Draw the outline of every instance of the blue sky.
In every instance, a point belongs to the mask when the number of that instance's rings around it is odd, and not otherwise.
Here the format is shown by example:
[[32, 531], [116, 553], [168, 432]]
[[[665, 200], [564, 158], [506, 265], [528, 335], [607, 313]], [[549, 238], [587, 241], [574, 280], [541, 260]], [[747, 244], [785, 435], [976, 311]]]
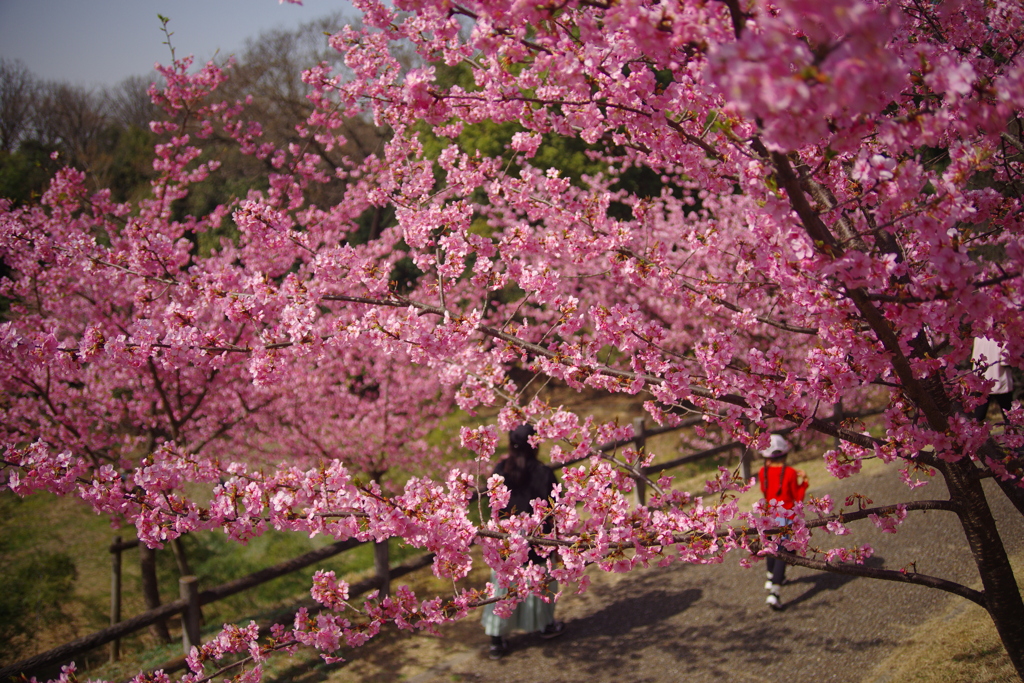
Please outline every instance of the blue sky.
[[304, 5], [279, 4], [278, 0], [0, 0], [0, 57], [20, 60], [40, 79], [61, 80], [89, 87], [112, 86], [127, 76], [150, 73], [155, 62], [168, 63], [171, 59], [156, 15], [169, 16], [173, 42], [178, 56], [193, 54], [197, 60], [208, 60], [219, 50], [222, 55], [240, 52], [245, 40], [269, 29], [294, 27], [337, 10], [353, 11], [346, 0], [304, 0]]

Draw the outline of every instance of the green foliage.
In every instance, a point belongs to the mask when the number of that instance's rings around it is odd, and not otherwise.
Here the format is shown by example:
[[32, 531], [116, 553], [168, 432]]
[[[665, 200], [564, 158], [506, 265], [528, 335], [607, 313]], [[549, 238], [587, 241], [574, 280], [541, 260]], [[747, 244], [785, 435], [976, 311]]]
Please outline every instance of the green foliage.
[[[154, 174], [152, 167], [152, 154], [156, 138], [151, 132], [134, 127], [123, 128], [112, 124], [104, 132], [86, 158], [78, 158], [58, 146], [47, 144], [34, 139], [25, 141], [12, 153], [0, 152], [0, 196], [11, 199], [15, 205], [35, 203], [45, 190], [54, 173], [65, 164], [88, 170], [90, 183], [96, 188], [109, 188], [115, 201], [138, 200], [150, 192], [150, 181]], [[50, 158], [54, 151], [61, 153], [57, 160]]]
[[112, 139], [109, 156], [106, 160], [105, 176], [115, 200], [120, 201], [137, 200], [147, 195], [150, 191], [150, 182], [154, 175], [152, 167], [153, 148], [156, 142], [156, 136], [148, 130], [143, 130], [133, 126], [126, 128], [112, 127], [108, 130]]
[[60, 165], [49, 157], [56, 149], [33, 140], [23, 143], [14, 153], [0, 152], [0, 197], [10, 199], [16, 206], [36, 201], [46, 188], [51, 178]]
[[[206, 216], [220, 205], [230, 205], [240, 197], [245, 197], [250, 190], [265, 190], [269, 185], [266, 177], [253, 171], [254, 161], [234, 151], [223, 153], [215, 146], [203, 152], [203, 160], [215, 158], [222, 162], [221, 168], [202, 181], [191, 186], [188, 196], [174, 203], [173, 212], [175, 220], [184, 220], [186, 216]], [[221, 248], [222, 240], [236, 242], [240, 234], [236, 225], [229, 217], [217, 228], [203, 233], [188, 235], [198, 255], [207, 258], [213, 250]]]
[[[524, 128], [516, 122], [495, 123], [489, 120], [464, 126], [458, 137], [453, 140], [434, 136], [427, 124], [421, 124], [421, 140], [426, 158], [436, 159], [442, 150], [453, 142], [470, 155], [476, 153], [490, 157], [511, 156], [507, 148], [516, 132], [524, 132]], [[588, 157], [587, 152], [591, 147], [580, 139], [554, 135], [545, 135], [543, 142], [535, 157], [529, 162], [532, 166], [542, 169], [555, 168], [575, 183], [579, 183], [584, 174], [595, 174], [606, 170], [604, 165]], [[466, 61], [454, 66], [448, 66], [442, 63], [435, 64], [435, 78], [440, 88], [458, 85], [468, 91], [476, 90], [471, 67]], [[518, 166], [512, 163], [509, 168], [512, 175], [517, 173]]]
[[50, 550], [38, 545], [34, 536], [17, 523], [17, 510], [24, 501], [8, 493], [0, 497], [0, 574], [3, 578], [3, 588], [0, 592], [0, 650], [3, 660], [13, 660], [30, 645], [33, 638], [40, 631], [68, 618], [63, 609], [66, 599], [74, 589], [77, 571], [73, 558], [65, 552]]
[[24, 557], [0, 560], [0, 572], [4, 577], [5, 588], [0, 594], [0, 642], [6, 651], [23, 645], [18, 640], [31, 638], [41, 627], [51, 624], [66, 617], [61, 607], [62, 599], [72, 588], [77, 575], [73, 559], [65, 553], [40, 551]]
[[[455, 139], [437, 137], [429, 125], [420, 122], [419, 130], [425, 158], [436, 159], [444, 148], [454, 143], [467, 153], [491, 157], [505, 157], [509, 159], [508, 170], [510, 175], [518, 175], [521, 165], [509, 150], [512, 136], [525, 130], [518, 122], [497, 123], [487, 120], [475, 124], [465, 125]], [[616, 157], [622, 150], [601, 141], [590, 145], [577, 137], [545, 134], [535, 156], [526, 163], [545, 172], [553, 168], [575, 185], [582, 186], [584, 177], [607, 173], [613, 169], [590, 153], [599, 149]], [[614, 187], [640, 197], [651, 197], [659, 194], [665, 184], [659, 174], [647, 167], [628, 167], [620, 170]], [[457, 85], [468, 91], [476, 90], [471, 67], [466, 61], [454, 66], [435, 64], [435, 77], [440, 89]], [[614, 201], [609, 208], [610, 216], [622, 220], [632, 219], [632, 213], [628, 206]], [[671, 72], [655, 72], [656, 80], [665, 86], [671, 82]], [[441, 177], [439, 168], [436, 172], [439, 182]]]

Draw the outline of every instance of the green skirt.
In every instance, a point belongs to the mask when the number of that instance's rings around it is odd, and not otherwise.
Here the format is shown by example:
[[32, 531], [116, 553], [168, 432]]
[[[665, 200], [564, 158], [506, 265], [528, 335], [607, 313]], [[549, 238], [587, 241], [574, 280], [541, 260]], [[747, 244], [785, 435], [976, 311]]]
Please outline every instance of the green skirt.
[[[498, 618], [494, 613], [494, 604], [485, 605], [481, 621], [488, 636], [505, 636], [512, 631], [521, 630], [529, 632], [540, 631], [553, 622], [554, 618], [555, 604], [552, 597], [558, 592], [558, 585], [556, 581], [550, 580], [546, 594], [551, 602], [546, 602], [539, 596], [531, 595], [518, 605], [509, 619]], [[495, 597], [505, 596], [507, 590], [499, 587], [495, 591]], [[496, 576], [492, 570], [491, 580], [496, 586]]]

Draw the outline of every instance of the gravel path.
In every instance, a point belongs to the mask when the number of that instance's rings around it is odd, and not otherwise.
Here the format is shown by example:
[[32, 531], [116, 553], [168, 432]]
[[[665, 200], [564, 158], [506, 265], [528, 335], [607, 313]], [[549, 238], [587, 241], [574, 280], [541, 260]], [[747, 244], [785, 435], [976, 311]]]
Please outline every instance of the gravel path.
[[[421, 635], [399, 637], [371, 652], [355, 653], [355, 662], [313, 678], [339, 683], [346, 680], [433, 683], [460, 681], [569, 683], [711, 681], [860, 681], [923, 621], [944, 613], [953, 604], [962, 603], [965, 609], [980, 609], [963, 599], [923, 587], [835, 575], [790, 566], [782, 595], [787, 609], [774, 613], [764, 605], [764, 565], [745, 571], [732, 556], [722, 565], [655, 568], [620, 575], [594, 574], [594, 584], [585, 595], [565, 595], [558, 608], [558, 617], [566, 622], [566, 635], [548, 642], [524, 633], [512, 637], [510, 655], [496, 662], [486, 658], [487, 639], [473, 617], [446, 630], [442, 639]], [[877, 564], [896, 569], [917, 561], [917, 571], [977, 586], [976, 573], [958, 525], [949, 512], [911, 513], [897, 535], [882, 534], [860, 522], [851, 538], [874, 545]], [[812, 494], [830, 493], [837, 502], [855, 490], [882, 504], [908, 500], [907, 489], [879, 465], [875, 474], [857, 478], [856, 485], [831, 480], [828, 485], [811, 489]], [[1010, 553], [1024, 551], [1024, 521], [1000, 494], [991, 497]], [[917, 498], [934, 499], [944, 495], [941, 483], [935, 482], [917, 491]]]

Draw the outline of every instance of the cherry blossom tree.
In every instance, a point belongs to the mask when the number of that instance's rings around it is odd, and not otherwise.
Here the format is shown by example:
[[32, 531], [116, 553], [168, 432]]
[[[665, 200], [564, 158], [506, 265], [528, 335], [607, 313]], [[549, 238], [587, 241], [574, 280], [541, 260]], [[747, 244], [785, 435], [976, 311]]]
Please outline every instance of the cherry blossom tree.
[[[1024, 605], [981, 483], [989, 477], [1023, 515], [1021, 407], [1010, 410], [1000, 430], [971, 416], [991, 388], [969, 358], [975, 336], [1006, 343], [1005, 363], [1021, 369], [1024, 346], [1022, 298], [1021, 110], [1024, 104], [1020, 3], [835, 0], [514, 3], [358, 0], [364, 23], [329, 38], [344, 59], [344, 74], [322, 64], [304, 73], [314, 111], [300, 131], [311, 143], [280, 148], [264, 142], [242, 103], [217, 102], [213, 91], [227, 74], [213, 64], [189, 74], [187, 60], [163, 71], [168, 87], [153, 96], [168, 112], [155, 164], [164, 175], [151, 200], [132, 207], [86, 194], [75, 171], [62, 171], [39, 207], [3, 211], [0, 247], [9, 271], [2, 294], [15, 302], [2, 330], [3, 358], [45, 398], [54, 382], [108, 363], [136, 383], [162, 369], [175, 382], [225, 375], [235, 397], [209, 394], [211, 435], [264, 392], [297, 399], [233, 457], [211, 458], [184, 443], [162, 448], [131, 463], [102, 463], [86, 444], [56, 433], [60, 409], [22, 410], [20, 431], [5, 433], [7, 486], [23, 495], [40, 488], [83, 496], [100, 512], [126, 515], [152, 544], [192, 529], [221, 527], [242, 541], [268, 527], [381, 541], [392, 536], [436, 553], [435, 574], [458, 579], [469, 571], [474, 543], [508, 592], [496, 609], [505, 611], [552, 576], [564, 584], [585, 583], [588, 564], [620, 572], [654, 562], [720, 562], [729, 551], [750, 559], [787, 551], [786, 561], [822, 570], [927, 585], [972, 600], [988, 611], [1019, 674], [1024, 672]], [[599, 455], [597, 446], [631, 431], [530, 399], [513, 368], [583, 389], [642, 396], [653, 419], [672, 424], [693, 413], [757, 449], [782, 425], [839, 438], [825, 463], [837, 478], [855, 476], [866, 457], [899, 463], [907, 484], [942, 476], [949, 498], [838, 512], [827, 497], [798, 507], [798, 520], [784, 541], [765, 503], [743, 513], [734, 496], [750, 484], [724, 471], [698, 497], [673, 488], [670, 476], [647, 482], [653, 494], [645, 506], [627, 498], [650, 454]], [[478, 522], [470, 513], [479, 484], [464, 466], [442, 478], [410, 477], [397, 494], [354, 476], [359, 453], [338, 451], [329, 412], [302, 413], [307, 396], [323, 397], [336, 369], [354, 365], [349, 392], [368, 391], [389, 419], [400, 414], [383, 392], [424, 374], [453, 389], [460, 408], [499, 407], [497, 423], [460, 432], [483, 472], [503, 430], [529, 419], [556, 462], [570, 462], [555, 496], [519, 517]], [[191, 655], [189, 681], [202, 681], [205, 661], [247, 651], [253, 679], [270, 650], [314, 646], [329, 660], [341, 644], [360, 645], [387, 623], [428, 629], [495, 598], [476, 590], [423, 600], [406, 589], [352, 607], [344, 581], [319, 573], [311, 590], [324, 609], [262, 639], [255, 629], [229, 628]], [[864, 566], [870, 546], [836, 540], [830, 551], [810, 535], [843, 535], [859, 519], [893, 532], [907, 515], [926, 508], [956, 515], [978, 568], [982, 591], [914, 571]], [[173, 203], [217, 166], [189, 144], [216, 129], [273, 166], [266, 187], [202, 217], [176, 217]], [[69, 325], [81, 300], [69, 281], [111, 282], [133, 293], [133, 304], [110, 310], [117, 327]], [[361, 117], [388, 131], [380, 154], [328, 164], [322, 156], [344, 146], [344, 121]], [[247, 462], [275, 442], [313, 444], [321, 458], [256, 468]], [[829, 419], [833, 408], [881, 400], [885, 415], [873, 432]], [[205, 259], [190, 248], [189, 236], [230, 223], [239, 234]], [[566, 172], [543, 160], [570, 142], [590, 161], [585, 172]], [[510, 131], [502, 153], [485, 153], [473, 142], [500, 129]], [[212, 484], [211, 502], [202, 504], [180, 491], [184, 479]], [[360, 221], [391, 208], [395, 219], [364, 239]], [[498, 477], [479, 488], [497, 510], [508, 493]], [[330, 207], [308, 201], [313, 188], [337, 185]], [[532, 545], [550, 558], [546, 568], [524, 562]], [[453, 67], [473, 74], [471, 82], [444, 77]]]

